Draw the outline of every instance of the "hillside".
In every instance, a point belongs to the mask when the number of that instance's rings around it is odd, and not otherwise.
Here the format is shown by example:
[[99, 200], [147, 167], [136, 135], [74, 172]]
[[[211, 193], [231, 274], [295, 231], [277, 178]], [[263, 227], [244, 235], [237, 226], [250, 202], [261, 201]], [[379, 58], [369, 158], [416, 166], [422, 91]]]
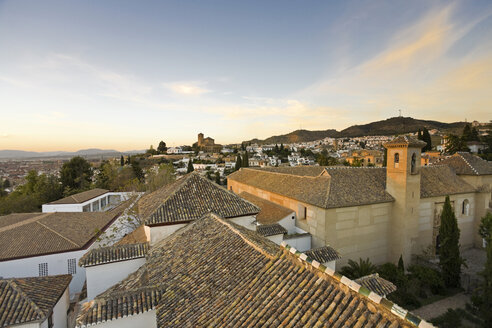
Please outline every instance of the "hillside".
[[374, 135], [393, 135], [405, 133], [416, 132], [424, 127], [428, 129], [437, 129], [445, 133], [460, 134], [466, 122], [445, 123], [436, 121], [415, 119], [410, 117], [394, 117], [385, 120], [368, 123], [369, 124], [351, 126], [341, 131], [337, 131], [332, 129], [316, 131], [302, 130], [297, 130], [284, 135], [273, 136], [263, 140], [255, 139], [244, 142], [251, 143], [266, 144], [304, 142], [319, 140], [328, 137], [354, 137]]

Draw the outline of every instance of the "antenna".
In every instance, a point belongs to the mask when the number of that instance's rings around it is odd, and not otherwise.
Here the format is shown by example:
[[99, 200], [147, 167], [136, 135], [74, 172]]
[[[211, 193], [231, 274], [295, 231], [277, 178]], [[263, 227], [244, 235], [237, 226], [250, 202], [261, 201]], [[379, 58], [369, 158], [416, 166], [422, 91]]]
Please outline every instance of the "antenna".
[[399, 111], [399, 117], [403, 116], [401, 114], [401, 109], [397, 110]]

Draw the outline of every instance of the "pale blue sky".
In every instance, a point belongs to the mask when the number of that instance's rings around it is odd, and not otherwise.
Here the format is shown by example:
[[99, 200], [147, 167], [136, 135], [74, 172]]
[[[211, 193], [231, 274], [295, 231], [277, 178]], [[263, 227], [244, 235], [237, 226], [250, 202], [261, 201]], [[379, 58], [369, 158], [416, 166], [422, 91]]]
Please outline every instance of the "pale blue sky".
[[491, 119], [492, 59], [492, 1], [486, 1], [184, 1], [0, 1], [0, 149], [47, 150], [72, 150], [91, 147], [125, 150], [145, 148], [163, 139], [170, 145], [191, 144], [199, 131], [221, 143], [238, 142], [255, 137], [262, 138], [299, 129], [342, 129], [348, 126], [395, 116], [400, 108], [405, 116], [446, 121]]

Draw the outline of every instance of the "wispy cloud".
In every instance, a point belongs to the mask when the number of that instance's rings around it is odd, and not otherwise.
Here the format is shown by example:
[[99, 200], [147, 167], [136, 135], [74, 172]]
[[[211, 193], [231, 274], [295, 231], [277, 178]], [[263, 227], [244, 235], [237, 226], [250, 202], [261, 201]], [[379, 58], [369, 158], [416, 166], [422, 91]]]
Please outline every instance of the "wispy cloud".
[[188, 82], [182, 82], [164, 83], [163, 86], [168, 89], [175, 93], [180, 95], [193, 96], [198, 96], [212, 91], [205, 88], [206, 82], [190, 81]]

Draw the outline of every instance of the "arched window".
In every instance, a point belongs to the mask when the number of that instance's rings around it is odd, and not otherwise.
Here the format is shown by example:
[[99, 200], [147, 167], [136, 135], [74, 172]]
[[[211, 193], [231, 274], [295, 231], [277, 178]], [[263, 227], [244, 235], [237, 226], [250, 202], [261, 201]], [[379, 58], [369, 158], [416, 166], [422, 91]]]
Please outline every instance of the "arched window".
[[416, 155], [415, 152], [412, 156], [411, 161], [411, 173], [414, 174], [416, 173]]
[[466, 216], [470, 215], [469, 214], [469, 210], [470, 206], [468, 199], [465, 199], [462, 204], [462, 214]]
[[399, 153], [395, 153], [394, 158], [394, 167], [398, 167], [399, 165]]

